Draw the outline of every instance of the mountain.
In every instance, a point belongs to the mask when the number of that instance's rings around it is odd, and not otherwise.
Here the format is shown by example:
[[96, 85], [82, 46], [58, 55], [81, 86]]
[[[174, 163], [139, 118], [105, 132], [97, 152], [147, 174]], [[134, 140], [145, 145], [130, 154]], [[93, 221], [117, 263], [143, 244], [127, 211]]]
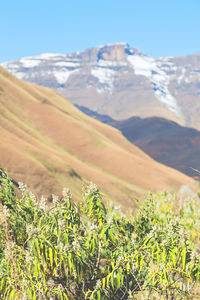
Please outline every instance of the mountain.
[[130, 141], [156, 160], [164, 164], [174, 168], [186, 174], [195, 178], [200, 178], [199, 173], [194, 170], [195, 169], [200, 170], [200, 131], [190, 128], [184, 127], [172, 121], [157, 117], [144, 118], [144, 119], [137, 117], [133, 117], [123, 121], [117, 121], [112, 123], [116, 128], [120, 129], [124, 136]]
[[156, 58], [145, 55], [138, 50], [125, 43], [118, 43], [91, 48], [81, 52], [77, 52], [70, 54], [42, 54], [38, 56], [27, 57], [11, 62], [4, 63], [3, 66], [19, 78], [41, 85], [53, 88], [64, 95], [74, 104], [80, 105], [102, 114], [106, 114], [117, 120], [127, 119], [133, 116], [148, 117], [156, 116], [166, 118], [185, 126], [194, 127], [200, 130], [200, 121], [199, 117], [200, 103], [199, 99], [200, 95], [200, 53], [183, 57], [160, 57]]
[[127, 208], [135, 205], [134, 199], [143, 195], [147, 190], [158, 191], [172, 188], [177, 189], [183, 184], [187, 184], [195, 188], [195, 183], [192, 179], [173, 169], [166, 167], [150, 158], [146, 154], [123, 137], [120, 131], [91, 118], [81, 112], [62, 96], [50, 89], [19, 80], [2, 68], [0, 68], [0, 133], [1, 137], [0, 150], [0, 167], [5, 168], [13, 179], [17, 182], [21, 181], [29, 185], [32, 190], [38, 194], [43, 194], [49, 197], [51, 193], [58, 193], [65, 186], [69, 187], [75, 198], [80, 199], [80, 188], [82, 183], [91, 180], [96, 183], [109, 198]]
[[85, 107], [76, 105], [78, 108], [86, 114], [102, 122], [119, 129], [128, 140], [141, 149], [157, 161], [176, 169], [199, 180], [200, 176], [196, 170], [200, 170], [200, 131], [195, 129], [182, 126], [173, 121], [158, 117], [141, 118], [139, 117], [132, 117], [126, 120], [117, 121], [106, 115], [102, 115]]

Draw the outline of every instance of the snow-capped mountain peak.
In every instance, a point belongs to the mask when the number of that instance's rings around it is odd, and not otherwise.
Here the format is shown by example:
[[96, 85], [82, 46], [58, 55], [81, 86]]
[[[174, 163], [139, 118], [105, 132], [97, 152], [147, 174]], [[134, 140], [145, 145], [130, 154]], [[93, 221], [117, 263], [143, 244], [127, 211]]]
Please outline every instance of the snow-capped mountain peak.
[[[183, 108], [180, 99], [181, 91], [184, 90], [183, 94], [189, 85], [199, 81], [200, 77], [200, 55], [183, 58], [167, 57], [160, 57], [156, 58], [145, 55], [138, 50], [125, 43], [112, 44], [104, 45], [88, 49], [82, 52], [76, 52], [68, 54], [45, 53], [37, 56], [27, 57], [11, 62], [7, 62], [1, 65], [19, 78], [50, 87], [54, 88], [68, 97], [74, 103], [98, 110], [100, 112], [105, 113], [109, 112], [111, 116], [119, 119], [131, 116], [137, 113], [143, 116], [149, 115], [148, 111], [150, 106], [151, 115], [155, 114], [166, 115], [166, 110], [168, 110], [176, 120], [181, 118], [188, 123], [190, 118], [186, 116], [188, 112], [187, 108]], [[147, 109], [143, 108], [146, 104]], [[196, 94], [200, 94], [199, 90]], [[154, 107], [151, 106], [153, 102]]]

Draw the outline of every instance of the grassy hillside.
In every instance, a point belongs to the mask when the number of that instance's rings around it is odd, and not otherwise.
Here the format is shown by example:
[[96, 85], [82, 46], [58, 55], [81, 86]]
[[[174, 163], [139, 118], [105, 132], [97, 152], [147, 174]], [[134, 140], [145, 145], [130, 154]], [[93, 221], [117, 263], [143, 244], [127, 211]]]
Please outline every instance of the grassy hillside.
[[192, 198], [182, 203], [177, 203], [175, 194], [162, 193], [154, 195], [149, 195], [144, 204], [140, 206], [136, 216], [125, 217], [121, 212], [113, 207], [107, 208], [102, 201], [102, 195], [94, 183], [84, 187], [83, 194], [83, 204], [77, 203], [72, 204], [69, 190], [64, 189], [61, 199], [54, 195], [52, 207], [48, 206], [45, 198], [38, 199], [22, 184], [20, 185], [21, 195], [16, 198], [12, 182], [4, 172], [1, 177], [0, 200], [0, 299], [55, 299], [78, 300], [141, 299], [200, 299], [200, 252], [199, 248], [200, 238], [200, 206]]
[[11, 177], [18, 181], [22, 181], [30, 185], [31, 189], [38, 194], [43, 194], [49, 197], [53, 193], [59, 192], [62, 186], [68, 186], [76, 199], [82, 198], [79, 191], [82, 183], [90, 181], [97, 182], [102, 190], [108, 197], [121, 204], [130, 207], [135, 205], [134, 199], [141, 196], [148, 190], [159, 191], [165, 189], [178, 189], [179, 185], [186, 184], [196, 187], [194, 181], [181, 173], [157, 163], [125, 139], [119, 131], [84, 115], [64, 98], [52, 90], [21, 81], [17, 79], [2, 68], [0, 68], [0, 134], [1, 138], [0, 149], [0, 167], [7, 169]]

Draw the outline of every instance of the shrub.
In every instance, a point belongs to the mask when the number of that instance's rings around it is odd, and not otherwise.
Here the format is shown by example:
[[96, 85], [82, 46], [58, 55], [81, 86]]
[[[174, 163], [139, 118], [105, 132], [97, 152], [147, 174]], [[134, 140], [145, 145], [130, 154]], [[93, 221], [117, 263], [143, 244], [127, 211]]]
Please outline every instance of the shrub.
[[135, 217], [128, 218], [120, 211], [112, 207], [108, 209], [102, 202], [103, 196], [94, 183], [84, 187], [83, 192], [84, 203], [73, 203], [69, 190], [64, 189], [62, 198], [53, 195], [53, 203], [49, 206], [43, 196], [39, 201], [24, 185], [20, 183], [21, 197], [16, 197], [12, 181], [4, 171], [2, 173], [0, 192], [0, 299], [7, 299], [157, 299], [184, 299], [184, 297], [196, 297], [200, 295], [199, 288], [200, 264], [199, 246], [200, 212], [199, 207], [191, 200], [182, 207], [177, 207], [175, 194], [163, 193], [151, 196], [141, 205]]

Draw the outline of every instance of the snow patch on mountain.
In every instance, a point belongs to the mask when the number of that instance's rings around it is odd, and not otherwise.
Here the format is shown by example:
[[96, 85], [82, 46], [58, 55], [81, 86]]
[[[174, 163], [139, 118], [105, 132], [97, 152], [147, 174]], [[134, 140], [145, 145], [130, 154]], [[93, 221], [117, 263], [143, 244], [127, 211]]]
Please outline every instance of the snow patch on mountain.
[[123, 61], [106, 60], [105, 60], [102, 59], [98, 61], [97, 66], [100, 67], [116, 67], [127, 66], [127, 62]]
[[66, 54], [50, 53], [45, 53], [41, 54], [37, 56], [34, 57], [37, 58], [44, 60], [58, 60], [59, 58], [62, 59], [66, 57]]
[[168, 71], [175, 71], [176, 67], [166, 57], [163, 61], [163, 58], [157, 58], [157, 59], [143, 55], [133, 54], [135, 55], [127, 55], [127, 59], [130, 63], [133, 68], [136, 75], [141, 75], [147, 77], [150, 81], [153, 87], [156, 98], [166, 105], [166, 107], [178, 116], [180, 116], [180, 109], [177, 103], [176, 98], [169, 92], [168, 85], [170, 81], [171, 75], [168, 74]]
[[185, 77], [186, 70], [184, 67], [181, 71], [181, 75], [177, 78], [178, 84], [179, 84], [183, 81]]
[[7, 68], [14, 70], [16, 70], [20, 67], [19, 66], [18, 64], [11, 63], [13, 64], [7, 63], [3, 63], [1, 64], [4, 68], [8, 69]]
[[80, 67], [80, 63], [76, 62], [68, 61], [57, 61], [59, 62], [55, 62], [54, 66], [64, 67], [71, 68], [75, 68]]
[[78, 69], [74, 70], [60, 69], [58, 70], [54, 70], [50, 73], [53, 74], [56, 79], [58, 83], [62, 85], [62, 84], [66, 83], [66, 82], [68, 79], [74, 72], [78, 71]]
[[24, 72], [20, 72], [19, 69], [19, 65], [14, 63], [11, 63], [11, 64], [8, 62], [9, 63], [5, 62], [7, 63], [2, 63], [1, 66], [8, 70], [10, 72], [14, 75], [19, 79], [24, 79], [26, 74]]
[[96, 67], [91, 70], [91, 74], [98, 79], [98, 80], [104, 87], [99, 88], [96, 90], [100, 93], [105, 92], [103, 91], [107, 91], [112, 94], [115, 71], [109, 68], [100, 67]]
[[22, 64], [22, 66], [25, 68], [32, 68], [38, 66], [41, 62], [41, 60], [36, 58], [28, 57], [24, 58], [23, 58], [18, 61]]
[[[1, 65], [7, 69], [20, 79], [27, 79], [27, 73], [25, 69], [33, 69], [28, 74], [28, 78], [34, 79], [38, 74], [42, 77], [49, 76], [53, 75], [58, 83], [59, 84], [64, 84], [72, 74], [80, 69], [80, 60], [75, 58], [76, 59], [70, 59], [69, 56], [66, 60], [67, 54], [57, 54], [46, 53], [33, 57], [28, 57], [22, 58], [12, 63], [4, 63]], [[45, 64], [46, 68], [39, 70], [33, 70], [41, 64]], [[51, 68], [49, 70], [47, 66]]]
[[20, 72], [16, 71], [17, 72], [12, 71], [12, 74], [16, 76], [17, 78], [22, 80], [25, 79], [26, 74], [24, 72]]

